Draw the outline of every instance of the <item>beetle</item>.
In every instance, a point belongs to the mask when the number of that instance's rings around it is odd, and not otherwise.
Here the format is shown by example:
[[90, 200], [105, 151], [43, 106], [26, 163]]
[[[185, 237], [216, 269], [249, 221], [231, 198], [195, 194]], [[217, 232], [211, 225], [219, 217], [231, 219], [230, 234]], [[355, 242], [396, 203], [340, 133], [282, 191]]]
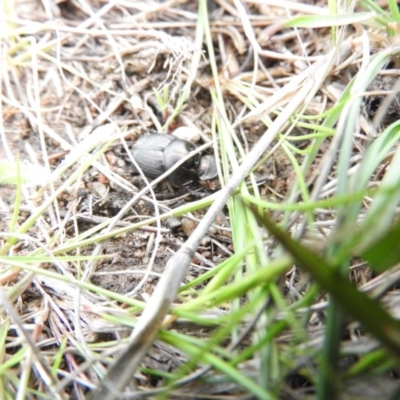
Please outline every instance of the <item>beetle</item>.
[[[146, 177], [153, 179], [157, 178], [173, 166], [197, 147], [192, 143], [183, 139], [179, 139], [171, 135], [163, 134], [148, 134], [140, 137], [136, 142], [132, 148], [132, 155]], [[187, 184], [197, 176], [200, 180], [206, 180], [214, 178], [217, 174], [217, 168], [214, 156], [207, 155], [201, 156], [197, 154], [187, 160], [169, 175], [169, 180], [173, 183], [179, 185]]]

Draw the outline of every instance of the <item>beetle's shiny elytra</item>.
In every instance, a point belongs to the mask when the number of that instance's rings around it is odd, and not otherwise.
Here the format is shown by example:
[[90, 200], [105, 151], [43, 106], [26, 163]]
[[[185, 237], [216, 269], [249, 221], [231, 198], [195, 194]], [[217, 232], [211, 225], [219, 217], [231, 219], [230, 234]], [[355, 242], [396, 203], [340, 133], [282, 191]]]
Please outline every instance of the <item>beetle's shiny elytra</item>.
[[151, 135], [141, 136], [136, 142], [132, 149], [132, 154], [135, 160], [147, 178], [155, 179], [165, 172], [163, 161], [163, 152], [165, 148], [174, 138], [167, 135], [153, 134]]
[[[187, 156], [192, 151], [196, 149], [195, 145], [187, 141], [164, 134], [152, 134], [139, 137], [132, 149], [132, 154], [135, 160], [138, 164], [146, 177], [153, 179], [157, 178], [183, 158]], [[186, 161], [175, 171], [169, 177], [170, 181], [176, 184], [182, 185], [191, 181], [196, 173], [195, 171], [199, 164], [199, 155], [195, 155]]]

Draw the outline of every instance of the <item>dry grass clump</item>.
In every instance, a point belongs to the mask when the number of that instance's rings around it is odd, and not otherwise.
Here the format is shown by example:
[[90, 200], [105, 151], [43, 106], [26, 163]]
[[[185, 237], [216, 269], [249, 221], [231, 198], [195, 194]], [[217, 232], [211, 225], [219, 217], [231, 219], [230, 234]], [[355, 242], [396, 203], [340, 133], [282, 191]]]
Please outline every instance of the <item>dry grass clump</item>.
[[[400, 15], [396, 1], [348, 3], [247, 1], [87, 2], [5, 2], [1, 9], [0, 232], [0, 398], [124, 398], [149, 397], [182, 398], [339, 399], [374, 398], [396, 398], [399, 389], [400, 327], [398, 320], [399, 241], [400, 94]], [[218, 160], [218, 178], [213, 181], [196, 181], [185, 187], [174, 186], [161, 178], [151, 182], [138, 173], [129, 149], [140, 135], [156, 132], [175, 133], [179, 131]]]

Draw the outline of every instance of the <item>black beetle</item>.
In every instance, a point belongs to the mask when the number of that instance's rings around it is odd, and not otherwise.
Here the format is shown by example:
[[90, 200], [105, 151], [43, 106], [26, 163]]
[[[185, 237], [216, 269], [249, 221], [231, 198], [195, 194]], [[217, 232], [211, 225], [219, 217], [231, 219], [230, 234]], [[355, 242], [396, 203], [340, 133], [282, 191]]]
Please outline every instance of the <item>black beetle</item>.
[[[157, 178], [196, 148], [194, 144], [167, 134], [152, 134], [142, 136], [138, 139], [132, 148], [132, 154], [135, 160], [138, 164], [146, 177], [153, 179]], [[190, 158], [169, 175], [169, 179], [173, 184], [183, 185], [188, 183], [193, 180], [196, 176], [203, 180], [214, 178], [217, 174], [217, 169], [214, 157], [207, 155], [201, 157], [197, 154]]]

